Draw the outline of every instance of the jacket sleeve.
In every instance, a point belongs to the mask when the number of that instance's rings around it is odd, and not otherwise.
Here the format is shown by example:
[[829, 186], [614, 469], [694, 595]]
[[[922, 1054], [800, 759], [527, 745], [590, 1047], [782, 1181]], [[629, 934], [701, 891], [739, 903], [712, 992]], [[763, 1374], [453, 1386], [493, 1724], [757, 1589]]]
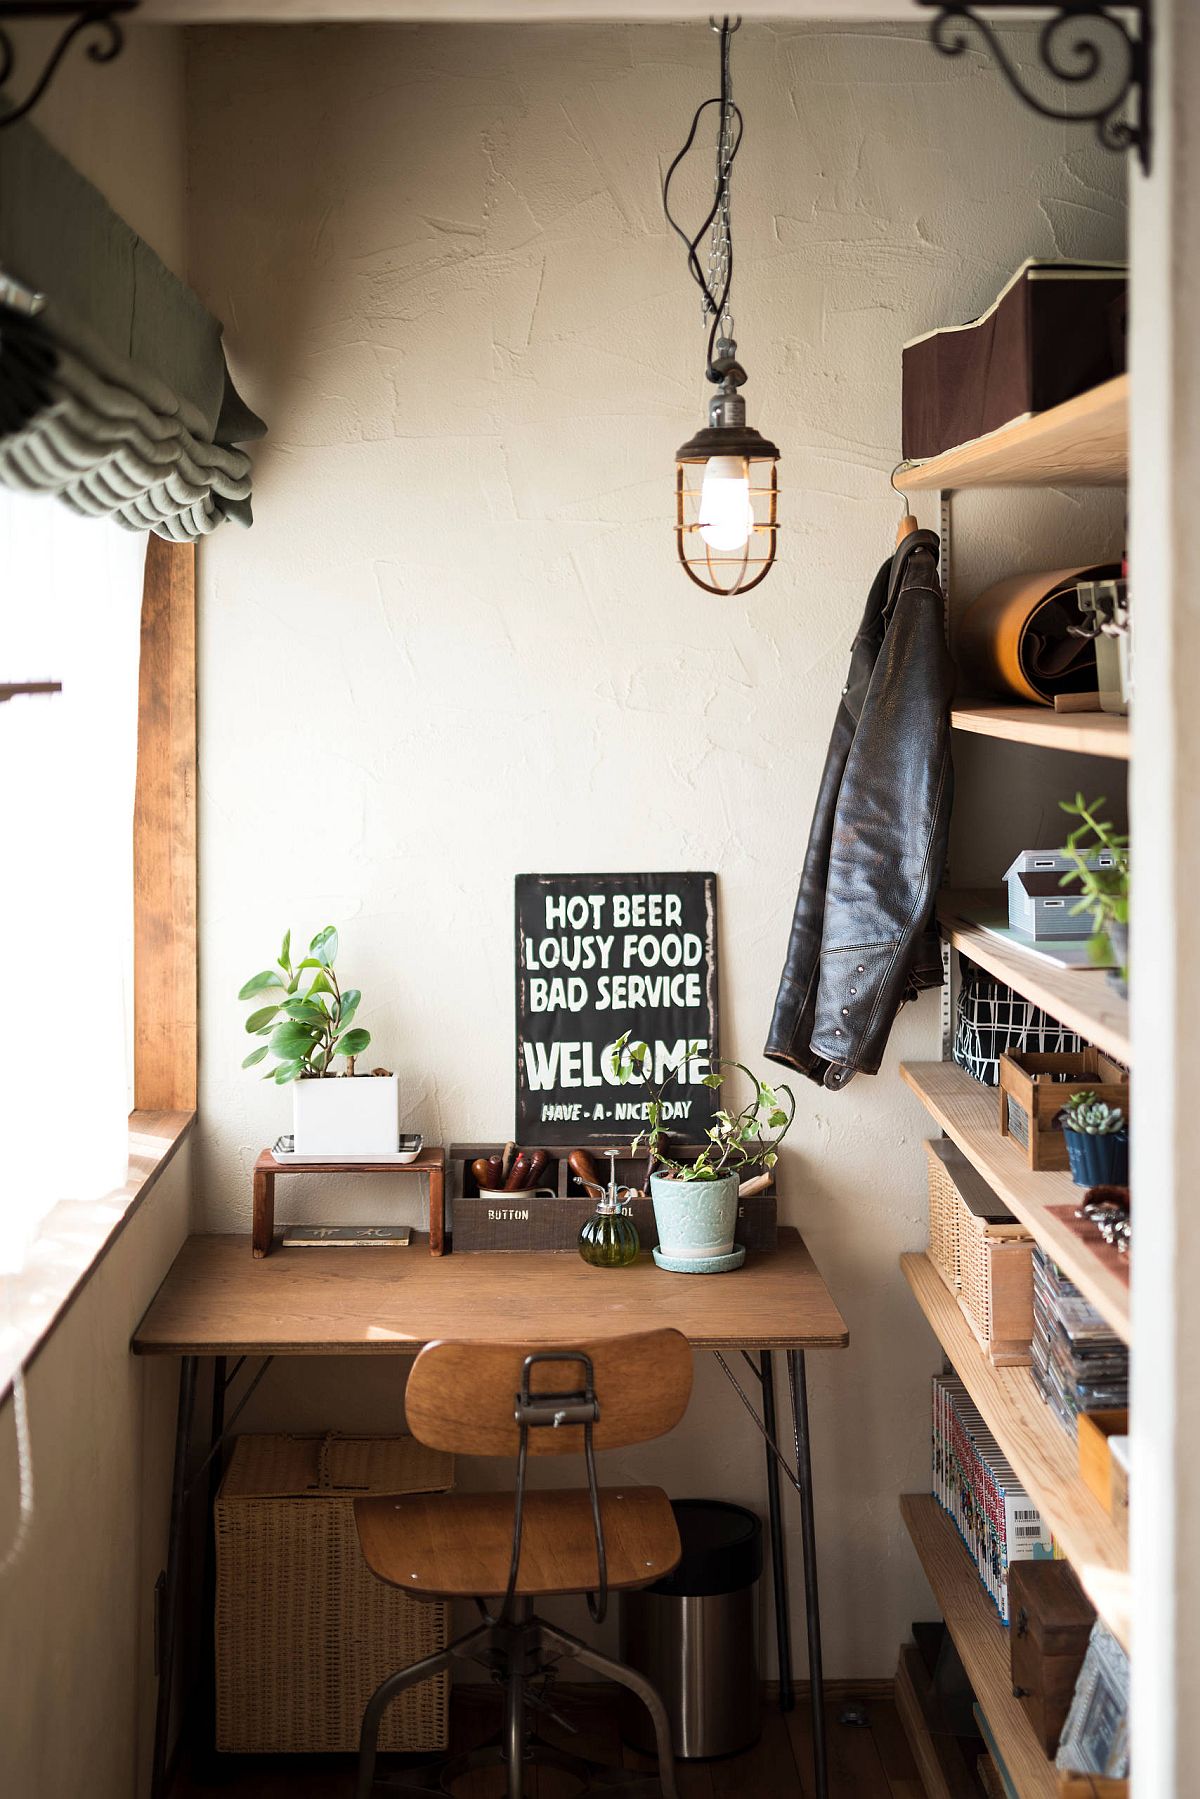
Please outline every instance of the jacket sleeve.
[[892, 558], [881, 566], [870, 591], [864, 615], [852, 647], [849, 671], [838, 708], [818, 793], [796, 900], [786, 958], [764, 1052], [766, 1056], [822, 1082], [826, 1063], [810, 1050], [819, 972], [826, 894], [826, 878], [838, 797], [846, 764], [882, 638]]
[[949, 720], [954, 671], [944, 641], [942, 596], [936, 578], [931, 534], [921, 533], [902, 563], [893, 609], [843, 772], [832, 833], [811, 1051], [831, 1064], [823, 1076], [827, 1087], [843, 1087], [856, 1072], [877, 1072], [895, 1015], [906, 996], [915, 964], [922, 962], [932, 910], [946, 859], [953, 785]]

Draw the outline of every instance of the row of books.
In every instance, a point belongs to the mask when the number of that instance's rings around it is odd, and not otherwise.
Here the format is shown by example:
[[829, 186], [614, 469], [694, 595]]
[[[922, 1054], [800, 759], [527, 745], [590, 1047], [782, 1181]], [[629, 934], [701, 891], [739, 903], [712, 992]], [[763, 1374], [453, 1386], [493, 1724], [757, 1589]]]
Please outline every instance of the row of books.
[[1039, 1245], [1033, 1251], [1033, 1302], [1034, 1328], [1031, 1346], [1033, 1378], [1042, 1395], [1065, 1428], [1075, 1435], [1077, 1413], [1124, 1409], [1128, 1406], [1129, 1351], [1105, 1320]]
[[1012, 1561], [1054, 1556], [1054, 1544], [1049, 1530], [957, 1375], [945, 1374], [933, 1378], [932, 1492], [954, 1522], [974, 1562], [982, 1583], [1006, 1624], [1009, 1618], [1007, 1570]]

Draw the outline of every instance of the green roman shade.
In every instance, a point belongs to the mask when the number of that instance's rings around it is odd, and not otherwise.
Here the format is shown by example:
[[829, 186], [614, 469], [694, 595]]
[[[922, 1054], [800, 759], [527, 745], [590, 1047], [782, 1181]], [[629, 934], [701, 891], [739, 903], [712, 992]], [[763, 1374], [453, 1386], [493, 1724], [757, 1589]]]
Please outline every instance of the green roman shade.
[[265, 425], [241, 400], [228, 373], [218, 322], [85, 178], [23, 121], [0, 133], [0, 483], [14, 489], [57, 496], [76, 511], [178, 541], [197, 540], [229, 518], [250, 524], [251, 464], [243, 445], [265, 434]]

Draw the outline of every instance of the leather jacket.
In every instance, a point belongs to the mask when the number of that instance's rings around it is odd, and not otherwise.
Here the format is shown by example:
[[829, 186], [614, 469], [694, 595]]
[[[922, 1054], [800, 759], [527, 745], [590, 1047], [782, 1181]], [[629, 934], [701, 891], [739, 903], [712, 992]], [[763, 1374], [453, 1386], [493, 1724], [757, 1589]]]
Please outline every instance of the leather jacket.
[[784, 968], [764, 1054], [833, 1089], [845, 1086], [856, 1074], [877, 1072], [896, 1012], [906, 999], [941, 981], [941, 960], [932, 910], [946, 861], [953, 787], [949, 718], [954, 669], [945, 643], [942, 595], [937, 577], [938, 538], [930, 531], [910, 533], [875, 578], [855, 642], [816, 803]]

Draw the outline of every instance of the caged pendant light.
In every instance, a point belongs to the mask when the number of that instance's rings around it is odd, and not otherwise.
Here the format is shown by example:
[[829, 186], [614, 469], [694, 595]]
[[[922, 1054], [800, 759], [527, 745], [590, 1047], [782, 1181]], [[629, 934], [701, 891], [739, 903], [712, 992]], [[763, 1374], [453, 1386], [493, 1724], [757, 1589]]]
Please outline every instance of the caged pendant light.
[[[668, 168], [663, 185], [663, 203], [667, 221], [686, 245], [689, 272], [701, 290], [703, 322], [707, 325], [706, 378], [718, 389], [709, 401], [708, 422], [676, 454], [676, 547], [679, 560], [691, 580], [709, 592], [726, 595], [748, 591], [763, 580], [774, 562], [777, 542], [778, 448], [746, 423], [746, 406], [740, 390], [748, 378], [737, 358], [730, 298], [733, 275], [731, 174], [743, 133], [743, 117], [732, 96], [730, 41], [742, 22], [725, 17], [719, 25], [709, 20], [720, 41], [720, 92], [697, 108], [685, 143]], [[670, 212], [671, 180], [693, 145], [702, 116], [711, 106], [719, 109], [713, 206], [694, 236], [689, 236]], [[697, 249], [709, 234], [707, 271], [701, 267]]]

